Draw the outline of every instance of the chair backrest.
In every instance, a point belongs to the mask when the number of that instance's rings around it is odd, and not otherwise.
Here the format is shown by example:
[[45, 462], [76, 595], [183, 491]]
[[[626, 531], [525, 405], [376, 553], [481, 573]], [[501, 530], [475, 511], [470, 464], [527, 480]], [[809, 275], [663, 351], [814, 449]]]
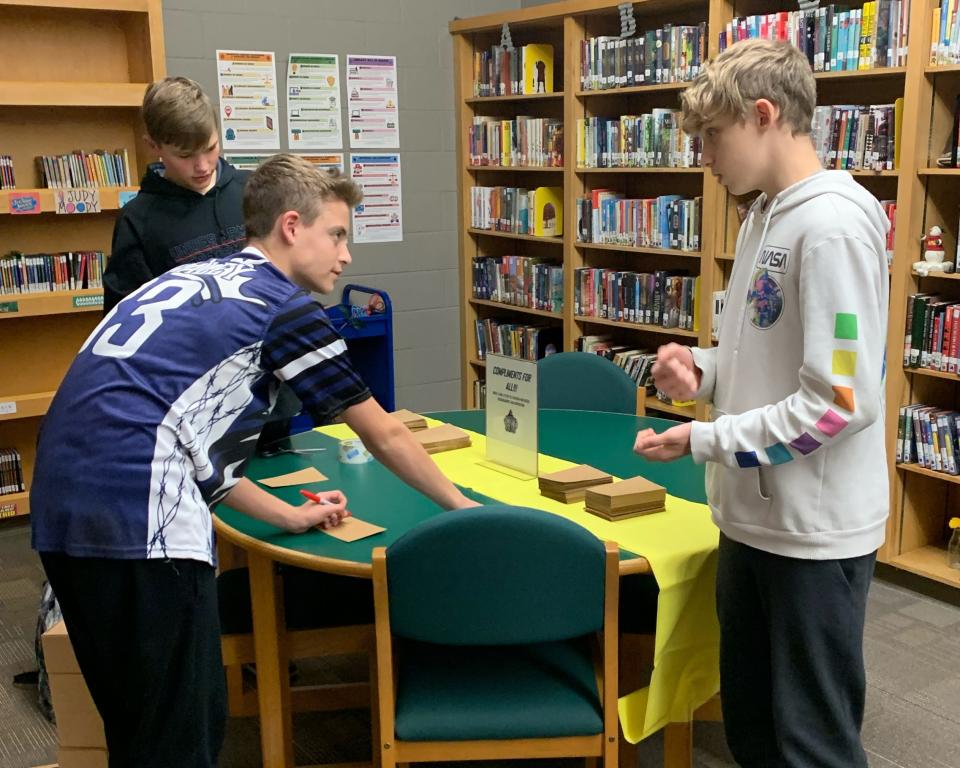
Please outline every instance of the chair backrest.
[[566, 352], [549, 355], [538, 361], [538, 406], [543, 408], [599, 411], [632, 414], [636, 413], [637, 385], [618, 365], [598, 355], [584, 352]]
[[386, 563], [391, 631], [396, 636], [447, 645], [503, 645], [545, 642], [581, 636], [603, 628], [605, 546], [602, 542], [583, 528], [563, 518], [540, 510], [502, 505], [491, 505], [441, 514], [415, 527], [386, 550]]

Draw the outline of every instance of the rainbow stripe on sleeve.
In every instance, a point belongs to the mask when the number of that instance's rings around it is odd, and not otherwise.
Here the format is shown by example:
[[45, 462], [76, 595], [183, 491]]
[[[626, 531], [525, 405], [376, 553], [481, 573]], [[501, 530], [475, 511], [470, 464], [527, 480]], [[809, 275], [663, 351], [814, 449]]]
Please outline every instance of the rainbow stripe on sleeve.
[[[832, 360], [831, 372], [836, 382], [831, 385], [834, 395], [833, 404], [839, 410], [852, 415], [855, 411], [854, 391], [851, 385], [856, 373], [857, 361], [857, 351], [844, 348], [841, 342], [856, 342], [858, 338], [858, 319], [855, 313], [836, 313], [834, 339], [836, 347], [831, 350]], [[756, 451], [735, 452], [736, 463], [742, 468], [758, 467], [763, 464], [776, 465], [791, 461], [794, 457], [783, 443], [778, 442], [763, 449], [767, 460], [762, 462]], [[815, 423], [815, 430], [827, 438], [834, 438], [848, 425], [849, 419], [829, 406]], [[823, 443], [808, 431], [804, 432], [789, 442], [789, 447], [804, 456], [812, 453]]]

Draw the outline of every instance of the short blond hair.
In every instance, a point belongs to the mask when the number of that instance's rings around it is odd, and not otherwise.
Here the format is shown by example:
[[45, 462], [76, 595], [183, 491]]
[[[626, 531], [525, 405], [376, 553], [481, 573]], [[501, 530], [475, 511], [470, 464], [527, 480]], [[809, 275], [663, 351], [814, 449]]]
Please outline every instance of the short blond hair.
[[744, 121], [758, 99], [767, 99], [780, 109], [780, 119], [791, 127], [793, 135], [810, 134], [813, 114], [816, 103], [816, 83], [808, 60], [800, 50], [790, 43], [751, 39], [738, 42], [727, 49], [712, 62], [706, 64], [690, 86], [681, 93], [683, 129], [689, 133], [701, 133], [707, 123], [731, 118]]
[[244, 192], [243, 207], [247, 238], [264, 238], [271, 232], [278, 217], [288, 211], [297, 211], [309, 226], [319, 214], [322, 202], [340, 200], [352, 209], [361, 203], [363, 195], [360, 187], [350, 178], [338, 172], [319, 168], [300, 156], [289, 154], [277, 154], [262, 163], [247, 181]]
[[153, 83], [147, 88], [142, 105], [142, 115], [149, 137], [158, 144], [166, 144], [190, 152], [206, 149], [212, 136], [218, 131], [217, 114], [211, 102], [198, 83], [186, 77], [169, 77]]

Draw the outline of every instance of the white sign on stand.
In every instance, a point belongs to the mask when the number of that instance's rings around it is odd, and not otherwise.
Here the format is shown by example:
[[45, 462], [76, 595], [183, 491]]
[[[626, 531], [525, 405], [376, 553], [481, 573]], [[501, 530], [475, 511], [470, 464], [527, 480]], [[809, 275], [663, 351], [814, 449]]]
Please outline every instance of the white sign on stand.
[[511, 475], [523, 478], [536, 478], [538, 474], [537, 362], [493, 354], [488, 354], [486, 358], [486, 385], [487, 389], [486, 408], [486, 460], [483, 465]]

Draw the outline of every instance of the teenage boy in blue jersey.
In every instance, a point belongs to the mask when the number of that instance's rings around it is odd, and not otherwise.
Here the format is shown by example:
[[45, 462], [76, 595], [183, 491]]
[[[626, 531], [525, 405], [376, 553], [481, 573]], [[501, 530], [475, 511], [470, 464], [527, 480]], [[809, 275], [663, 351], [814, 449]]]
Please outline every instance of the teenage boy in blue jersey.
[[215, 765], [223, 737], [226, 708], [214, 571], [214, 539], [210, 509], [219, 502], [293, 533], [339, 523], [347, 501], [338, 490], [318, 494], [328, 503], [289, 506], [242, 476], [281, 382], [289, 384], [318, 423], [341, 416], [383, 464], [447, 510], [475, 505], [448, 481], [403, 425], [384, 412], [350, 366], [344, 342], [309, 292], [329, 293], [351, 258], [347, 245], [350, 209], [360, 202], [361, 192], [350, 179], [321, 172], [296, 155], [276, 155], [251, 176], [243, 198], [249, 246], [233, 256], [177, 267], [132, 293], [108, 314], [85, 342], [52, 403], [41, 430], [31, 498], [33, 541], [60, 602], [82, 672], [104, 721], [111, 766], [206, 768]]

